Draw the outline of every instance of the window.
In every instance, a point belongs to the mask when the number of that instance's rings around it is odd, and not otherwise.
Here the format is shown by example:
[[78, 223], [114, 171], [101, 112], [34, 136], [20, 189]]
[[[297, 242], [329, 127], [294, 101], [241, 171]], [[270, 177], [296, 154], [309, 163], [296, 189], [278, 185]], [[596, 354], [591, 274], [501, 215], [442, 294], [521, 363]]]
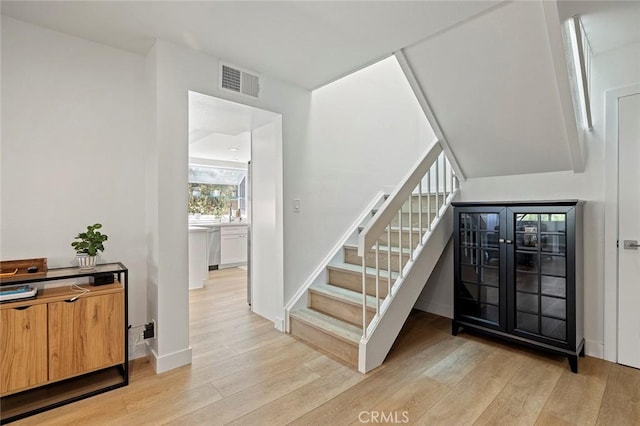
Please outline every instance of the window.
[[591, 49], [586, 36], [582, 23], [579, 16], [574, 16], [566, 22], [565, 33], [566, 39], [565, 39], [572, 93], [575, 106], [577, 110], [579, 118], [583, 126], [587, 129], [592, 129], [592, 122], [590, 104], [590, 79]]
[[246, 217], [245, 195], [246, 191], [246, 170], [232, 169], [190, 164], [189, 169], [189, 180], [188, 187], [189, 195], [188, 210], [189, 214], [209, 215], [218, 218], [229, 215]]

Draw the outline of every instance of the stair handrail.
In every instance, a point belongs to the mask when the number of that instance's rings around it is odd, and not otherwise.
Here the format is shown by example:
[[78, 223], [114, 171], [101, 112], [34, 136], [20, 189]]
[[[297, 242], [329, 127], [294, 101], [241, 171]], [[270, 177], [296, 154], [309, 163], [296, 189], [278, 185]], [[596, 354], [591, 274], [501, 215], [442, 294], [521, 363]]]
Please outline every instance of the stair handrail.
[[376, 213], [373, 219], [367, 224], [359, 235], [358, 252], [358, 256], [364, 256], [378, 239], [407, 199], [431, 167], [443, 150], [439, 142], [437, 140], [430, 150], [426, 151], [413, 168], [405, 177], [402, 182], [390, 195]]
[[[422, 155], [411, 170], [389, 196], [376, 213], [372, 219], [359, 234], [358, 247], [358, 254], [362, 259], [362, 296], [363, 310], [362, 319], [363, 339], [367, 338], [368, 329], [367, 324], [367, 253], [370, 249], [375, 248], [375, 270], [376, 276], [375, 301], [375, 314], [371, 321], [372, 325], [380, 315], [380, 289], [379, 240], [385, 231], [387, 232], [387, 298], [393, 298], [391, 259], [391, 223], [397, 214], [399, 218], [399, 248], [398, 252], [399, 272], [399, 279], [403, 279], [403, 242], [402, 207], [409, 199], [409, 261], [413, 261], [414, 250], [421, 247], [423, 237], [431, 230], [431, 198], [432, 194], [431, 187], [435, 185], [435, 215], [437, 220], [440, 216], [441, 210], [447, 203], [447, 180], [451, 178], [449, 195], [457, 190], [458, 182], [454, 172], [450, 165], [447, 173], [448, 160], [439, 141], [437, 139], [432, 146]], [[413, 247], [412, 195], [418, 189], [419, 238], [417, 248]], [[423, 189], [422, 182], [426, 177], [428, 211], [427, 230], [423, 235], [422, 213], [422, 201]], [[431, 182], [431, 168], [435, 166], [435, 180]], [[440, 202], [440, 188], [444, 188], [442, 206]], [[440, 171], [439, 166], [442, 161], [444, 170]], [[439, 183], [439, 179], [442, 174], [444, 179]]]

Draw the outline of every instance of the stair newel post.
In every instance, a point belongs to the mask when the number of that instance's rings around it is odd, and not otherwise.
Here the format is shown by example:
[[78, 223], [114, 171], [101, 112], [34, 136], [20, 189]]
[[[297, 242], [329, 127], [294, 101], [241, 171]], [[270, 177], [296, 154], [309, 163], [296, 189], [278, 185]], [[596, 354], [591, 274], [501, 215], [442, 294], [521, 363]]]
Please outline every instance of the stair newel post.
[[391, 248], [391, 223], [387, 228], [387, 273], [388, 277], [387, 282], [388, 286], [387, 297], [391, 294], [391, 277], [392, 273], [391, 268], [391, 255], [392, 257]]
[[[379, 293], [380, 276], [379, 259], [379, 243], [377, 239], [375, 246], [375, 253], [376, 259], [375, 263], [376, 273], [376, 287], [375, 291], [376, 297], [376, 316], [379, 315], [380, 300]], [[365, 301], [365, 310], [366, 308], [366, 299]]]
[[419, 202], [418, 208], [419, 240], [418, 244], [419, 246], [422, 242], [422, 231], [423, 227], [422, 220], [422, 177], [418, 185], [418, 198]]
[[366, 295], [367, 297], [366, 288], [367, 271], [366, 262], [366, 254], [363, 253], [362, 260], [362, 266], [363, 270], [362, 275], [362, 299], [363, 309], [362, 314], [363, 334], [363, 338], [367, 338], [366, 310]]

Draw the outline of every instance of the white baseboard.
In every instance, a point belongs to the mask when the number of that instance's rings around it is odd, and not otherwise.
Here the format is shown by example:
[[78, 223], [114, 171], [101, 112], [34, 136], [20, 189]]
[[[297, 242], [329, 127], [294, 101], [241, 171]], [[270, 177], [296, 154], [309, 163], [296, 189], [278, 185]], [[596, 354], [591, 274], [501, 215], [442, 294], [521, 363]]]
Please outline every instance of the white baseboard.
[[585, 339], [585, 354], [592, 357], [603, 359], [604, 357], [604, 346], [603, 342], [593, 340]]
[[149, 359], [156, 373], [159, 374], [186, 365], [191, 364], [192, 358], [192, 351], [191, 347], [183, 350], [160, 356], [152, 349], [148, 345], [148, 353]]
[[284, 319], [280, 317], [276, 317], [274, 321], [274, 325], [277, 330], [281, 332], [285, 332], [285, 323]]
[[237, 267], [246, 270], [247, 263], [246, 261], [244, 262], [239, 262], [226, 264], [222, 265], [218, 265], [218, 269], [220, 270], [224, 269], [235, 268]]

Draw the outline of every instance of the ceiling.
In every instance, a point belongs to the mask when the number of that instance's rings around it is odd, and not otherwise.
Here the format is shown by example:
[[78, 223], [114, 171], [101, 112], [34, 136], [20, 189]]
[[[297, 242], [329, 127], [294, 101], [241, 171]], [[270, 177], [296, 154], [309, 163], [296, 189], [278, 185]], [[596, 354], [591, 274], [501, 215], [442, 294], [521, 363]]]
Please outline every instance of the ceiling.
[[[315, 89], [385, 57], [403, 47], [421, 86], [465, 174], [469, 177], [530, 173], [571, 169], [567, 142], [549, 46], [540, 2], [528, 1], [279, 1], [3, 1], [0, 5], [2, 14], [41, 26], [143, 55], [160, 39], [213, 55], [229, 63], [310, 89]], [[595, 55], [640, 40], [640, 1], [558, 1], [558, 12], [562, 20], [579, 13]], [[266, 118], [259, 111], [243, 110], [197, 98], [189, 137], [191, 149], [204, 152], [212, 145], [220, 149], [213, 155], [232, 161], [246, 161], [242, 152], [229, 150], [230, 145], [247, 146], [241, 136]]]
[[274, 120], [280, 114], [195, 92], [190, 91], [188, 96], [189, 108], [189, 156], [194, 157], [215, 160], [247, 163], [251, 158], [251, 131]]
[[[158, 38], [213, 55], [231, 63], [310, 89], [315, 89], [387, 56], [397, 50], [438, 34], [501, 3], [497, 0], [449, 1], [184, 1], [3, 1], [0, 6], [2, 14], [45, 27], [140, 54], [146, 54]], [[632, 42], [640, 42], [640, 1], [626, 1], [562, 0], [557, 3], [561, 19], [580, 14], [594, 52], [599, 53]]]
[[310, 89], [315, 89], [387, 56], [401, 48], [433, 35], [495, 5], [498, 1], [477, 0], [470, 1], [194, 1], [1, 1], [2, 14], [41, 26], [140, 54], [148, 52], [158, 38], [207, 53], [234, 64]]

